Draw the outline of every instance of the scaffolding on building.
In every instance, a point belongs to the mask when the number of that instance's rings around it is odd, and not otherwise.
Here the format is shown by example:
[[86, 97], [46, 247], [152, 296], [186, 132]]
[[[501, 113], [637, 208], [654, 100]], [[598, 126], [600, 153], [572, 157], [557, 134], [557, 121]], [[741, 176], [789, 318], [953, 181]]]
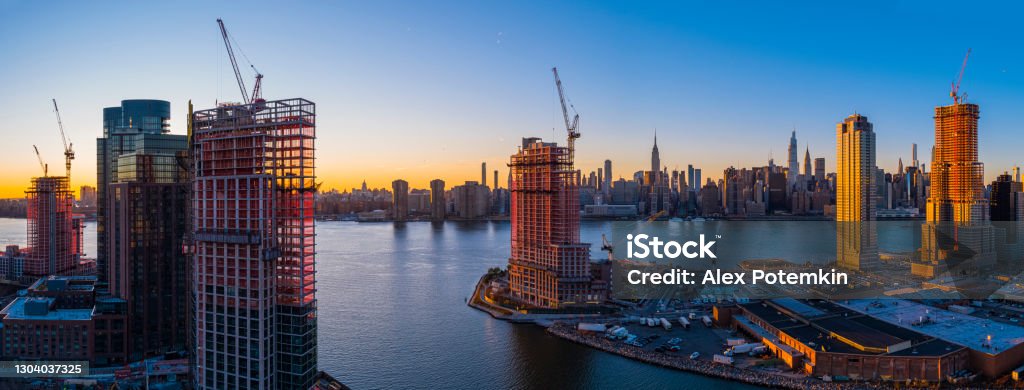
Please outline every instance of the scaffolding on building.
[[24, 270], [25, 274], [35, 276], [55, 275], [69, 271], [75, 266], [77, 252], [75, 248], [78, 243], [73, 218], [73, 193], [70, 191], [67, 178], [56, 176], [44, 176], [31, 179], [30, 186], [26, 191], [27, 203], [27, 241], [28, 247]]
[[[270, 380], [280, 388], [309, 388], [316, 373], [316, 317], [314, 193], [317, 189], [314, 170], [315, 104], [303, 98], [241, 104], [223, 104], [216, 108], [194, 112], [192, 118], [194, 173], [194, 249], [197, 259], [194, 283], [199, 311], [222, 305], [260, 314], [255, 316], [238, 314], [241, 319], [261, 321], [260, 328], [269, 328], [273, 352], [260, 350], [269, 370], [276, 370]], [[218, 348], [205, 343], [203, 331], [213, 331], [198, 313], [197, 343], [207, 349]], [[251, 270], [246, 278], [239, 278], [234, 270], [224, 268], [227, 263], [243, 265]], [[220, 248], [240, 250], [240, 262], [216, 253]], [[210, 373], [197, 372], [197, 383], [203, 384]], [[200, 355], [200, 366], [213, 364]], [[220, 294], [203, 294], [211, 287]]]
[[510, 158], [511, 188], [512, 251], [509, 263], [509, 281], [512, 298], [529, 306], [555, 308], [567, 304], [588, 302], [598, 300], [592, 293], [589, 253], [589, 244], [580, 242], [580, 230], [578, 174], [573, 165], [572, 155], [569, 148], [528, 138], [519, 152]]
[[922, 241], [920, 251], [921, 264], [915, 264], [914, 273], [926, 277], [931, 277], [954, 270], [961, 273], [974, 273], [995, 263], [995, 233], [990, 223], [988, 202], [984, 195], [984, 164], [978, 160], [978, 130], [979, 108], [976, 104], [965, 103], [959, 99], [952, 105], [935, 107], [935, 146], [930, 175], [931, 184], [926, 207], [926, 224], [922, 225]]

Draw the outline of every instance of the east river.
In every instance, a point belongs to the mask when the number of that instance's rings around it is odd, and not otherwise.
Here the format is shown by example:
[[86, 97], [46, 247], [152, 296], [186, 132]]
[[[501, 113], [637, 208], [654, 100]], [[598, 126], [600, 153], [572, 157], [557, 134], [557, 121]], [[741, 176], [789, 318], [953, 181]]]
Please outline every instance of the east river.
[[[498, 321], [464, 304], [476, 281], [490, 267], [505, 267], [510, 248], [509, 222], [448, 222], [442, 225], [415, 222], [398, 225], [390, 223], [321, 222], [317, 224], [319, 332], [319, 366], [355, 389], [391, 388], [456, 389], [555, 388], [724, 388], [739, 389], [752, 387], [641, 363], [558, 339], [535, 325], [519, 325]], [[801, 262], [819, 262], [834, 258], [834, 229], [828, 234], [825, 222], [785, 222], [786, 229], [779, 229], [779, 222], [760, 221], [728, 222], [583, 222], [581, 237], [592, 244], [593, 258], [606, 257], [599, 249], [603, 233], [618, 247], [623, 247], [626, 233], [644, 232], [670, 237], [693, 238], [700, 234], [718, 237], [719, 244], [733, 255], [748, 258], [780, 258]], [[914, 232], [920, 221], [886, 223], [879, 228], [879, 245], [882, 250], [899, 251], [913, 250]], [[0, 246], [11, 244], [25, 245], [25, 219], [0, 219]], [[88, 222], [85, 241], [87, 255], [95, 255], [95, 222]]]

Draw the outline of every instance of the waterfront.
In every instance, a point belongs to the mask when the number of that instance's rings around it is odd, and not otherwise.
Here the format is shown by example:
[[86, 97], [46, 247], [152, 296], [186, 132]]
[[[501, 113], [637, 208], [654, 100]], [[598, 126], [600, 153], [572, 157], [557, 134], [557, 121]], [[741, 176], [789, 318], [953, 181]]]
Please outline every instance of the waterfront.
[[[505, 222], [449, 222], [437, 227], [428, 223], [391, 224], [387, 223], [319, 222], [318, 227], [319, 366], [355, 389], [384, 388], [625, 388], [634, 387], [675, 388], [750, 388], [754, 387], [650, 365], [564, 341], [533, 325], [515, 325], [500, 321], [464, 305], [477, 280], [489, 267], [504, 267], [509, 251], [509, 224]], [[827, 243], [814, 243], [812, 232], [821, 227], [812, 223], [793, 223], [794, 229], [774, 229], [779, 222], [652, 223], [588, 222], [583, 222], [581, 236], [592, 244], [594, 258], [605, 256], [598, 250], [602, 232], [620, 242], [625, 233], [645, 231], [671, 236], [699, 233], [722, 235], [725, 242], [743, 242], [751, 256], [793, 258], [797, 246], [801, 256], [826, 258], [832, 250]], [[902, 250], [917, 221], [894, 223], [895, 228], [880, 232], [880, 244], [884, 250]], [[0, 245], [24, 243], [25, 227], [23, 219], [0, 219]], [[86, 252], [95, 255], [95, 222], [89, 222], [86, 232]]]

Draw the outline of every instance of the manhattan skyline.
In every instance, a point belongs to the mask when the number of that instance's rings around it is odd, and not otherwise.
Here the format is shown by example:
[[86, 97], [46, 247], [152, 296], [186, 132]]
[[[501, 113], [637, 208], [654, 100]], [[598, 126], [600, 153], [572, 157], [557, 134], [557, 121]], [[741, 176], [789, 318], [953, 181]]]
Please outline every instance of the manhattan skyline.
[[[854, 8], [808, 5], [785, 11], [755, 4], [742, 7], [593, 3], [486, 5], [450, 3], [330, 4], [299, 3], [270, 16], [219, 3], [211, 6], [116, 3], [43, 5], [7, 1], [0, 6], [0, 46], [13, 55], [0, 68], [0, 80], [11, 92], [0, 97], [7, 110], [1, 116], [11, 147], [3, 157], [0, 198], [22, 198], [30, 177], [42, 174], [30, 145], [37, 144], [52, 172], [59, 172], [62, 159], [59, 134], [49, 98], [56, 98], [75, 153], [71, 188], [95, 184], [95, 139], [102, 134], [102, 109], [132, 98], [170, 100], [172, 134], [185, 134], [187, 100], [205, 108], [218, 101], [240, 101], [214, 19], [223, 16], [244, 55], [264, 74], [267, 94], [286, 97], [300, 92], [316, 101], [321, 112], [318, 168], [325, 188], [388, 187], [394, 178], [408, 180], [410, 188], [426, 188], [435, 177], [453, 184], [478, 179], [480, 161], [507, 174], [508, 157], [525, 134], [560, 141], [564, 136], [558, 104], [548, 69], [559, 66], [570, 98], [582, 115], [576, 166], [586, 173], [612, 159], [616, 180], [648, 165], [655, 127], [664, 167], [685, 169], [687, 163], [703, 169], [705, 178], [718, 178], [725, 167], [763, 166], [772, 153], [777, 164], [784, 164], [788, 135], [795, 127], [800, 151], [809, 147], [813, 157], [826, 157], [826, 171], [835, 171], [835, 120], [855, 112], [871, 117], [877, 131], [878, 166], [890, 172], [901, 158], [909, 164], [911, 143], [918, 143], [921, 163], [929, 163], [934, 140], [932, 107], [951, 103], [947, 93], [968, 47], [973, 48], [961, 88], [982, 108], [979, 129], [980, 160], [986, 164], [985, 182], [1023, 161], [1014, 152], [1023, 145], [1014, 116], [1024, 101], [1024, 55], [1014, 49], [1013, 6], [980, 6], [950, 14], [950, 8], [932, 3], [870, 4]], [[301, 14], [306, 22], [284, 30], [262, 27]], [[864, 28], [840, 27], [844, 13], [864, 17]], [[295, 43], [306, 55], [297, 60], [276, 50]]]

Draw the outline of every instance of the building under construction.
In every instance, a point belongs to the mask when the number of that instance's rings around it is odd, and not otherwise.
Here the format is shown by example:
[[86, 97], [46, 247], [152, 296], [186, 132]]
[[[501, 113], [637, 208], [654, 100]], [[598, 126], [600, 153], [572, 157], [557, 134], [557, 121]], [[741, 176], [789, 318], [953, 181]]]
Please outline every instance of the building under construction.
[[931, 184], [926, 211], [926, 222], [922, 227], [921, 263], [913, 264], [913, 273], [920, 276], [933, 277], [955, 268], [954, 273], [972, 273], [995, 264], [995, 232], [989, 221], [989, 206], [984, 194], [984, 164], [978, 161], [978, 129], [979, 105], [957, 101], [954, 105], [935, 107], [935, 149], [930, 174]]
[[195, 112], [192, 116], [190, 139], [193, 165], [193, 213], [194, 291], [196, 298], [196, 387], [202, 389], [229, 388], [282, 389], [310, 388], [317, 372], [315, 274], [314, 179], [315, 104], [307, 100], [298, 98], [278, 101], [256, 101], [250, 104], [224, 104], [217, 108]]
[[24, 274], [33, 277], [62, 274], [73, 271], [81, 252], [75, 248], [80, 248], [82, 230], [80, 224], [76, 226], [73, 216], [73, 194], [70, 190], [66, 177], [45, 176], [33, 178], [27, 192], [27, 253], [24, 263]]
[[590, 260], [590, 244], [580, 242], [580, 208], [576, 173], [570, 148], [544, 142], [537, 138], [524, 138], [521, 149], [510, 159], [511, 181], [511, 256], [509, 260], [509, 284], [512, 300], [528, 306], [543, 308], [559, 308], [565, 305], [600, 302], [604, 297], [603, 290], [593, 288]]

